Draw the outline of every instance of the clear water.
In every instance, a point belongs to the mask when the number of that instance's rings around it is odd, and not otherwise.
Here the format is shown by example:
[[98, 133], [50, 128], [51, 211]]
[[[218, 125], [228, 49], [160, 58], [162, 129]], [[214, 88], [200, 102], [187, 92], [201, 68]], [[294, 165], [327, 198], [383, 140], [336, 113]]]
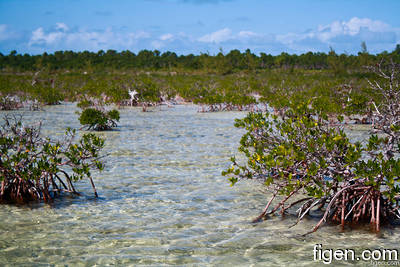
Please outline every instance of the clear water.
[[[104, 172], [95, 174], [95, 182], [100, 198], [95, 200], [88, 181], [78, 182], [77, 189], [83, 194], [79, 197], [65, 197], [50, 205], [38, 204], [24, 207], [0, 205], [0, 265], [11, 266], [101, 266], [108, 265], [135, 266], [139, 265], [162, 266], [168, 265], [193, 266], [320, 266], [323, 261], [313, 261], [313, 248], [315, 244], [322, 244], [324, 248], [350, 248], [359, 252], [363, 249], [397, 248], [400, 235], [396, 229], [384, 229], [381, 234], [375, 235], [364, 229], [341, 232], [338, 226], [325, 226], [317, 232], [306, 237], [300, 236], [315, 225], [318, 219], [308, 219], [292, 228], [287, 228], [296, 221], [290, 215], [283, 219], [277, 216], [259, 224], [251, 224], [251, 219], [257, 216], [268, 200], [268, 196], [259, 185], [251, 182], [241, 182], [232, 188], [220, 172], [229, 166], [229, 157], [235, 153], [242, 132], [233, 126], [234, 118], [243, 117], [245, 113], [233, 112], [198, 114], [196, 106], [177, 106], [173, 108], [162, 107], [146, 114], [135, 108], [126, 108], [121, 111], [121, 120], [117, 131], [100, 133], [106, 140], [107, 166]], [[44, 111], [24, 113], [27, 121], [44, 120], [44, 134], [54, 136], [62, 134], [66, 125], [79, 129], [75, 105], [69, 104], [60, 106], [46, 107]], [[371, 265], [364, 261], [353, 262], [335, 262], [335, 265], [345, 264]], [[358, 131], [355, 136], [363, 136], [363, 131]]]

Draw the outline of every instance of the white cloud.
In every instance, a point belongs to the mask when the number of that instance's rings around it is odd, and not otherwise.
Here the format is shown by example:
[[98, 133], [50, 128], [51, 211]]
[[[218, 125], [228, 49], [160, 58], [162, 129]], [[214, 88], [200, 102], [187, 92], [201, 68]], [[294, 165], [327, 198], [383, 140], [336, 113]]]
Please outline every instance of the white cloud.
[[380, 52], [383, 50], [390, 50], [394, 48], [395, 44], [399, 42], [400, 33], [400, 29], [391, 27], [390, 25], [378, 20], [372, 20], [368, 18], [362, 18], [354, 17], [347, 21], [335, 21], [327, 25], [320, 25], [315, 29], [302, 33], [290, 33], [277, 35], [276, 40], [286, 45], [291, 48], [301, 52], [312, 51], [321, 51], [321, 47], [327, 47], [331, 46], [340, 51], [345, 52], [355, 53], [360, 50], [360, 46], [361, 42], [365, 41], [370, 51], [374, 53]]
[[220, 43], [228, 40], [232, 38], [232, 32], [229, 28], [225, 28], [218, 31], [212, 32], [214, 33], [207, 34], [199, 38], [198, 41], [208, 43]]
[[[174, 35], [170, 33], [166, 33], [166, 34], [161, 35], [158, 39], [151, 42], [151, 44], [152, 48], [156, 49], [160, 49], [166, 46], [173, 41], [177, 39], [175, 37]], [[180, 35], [179, 37], [181, 37]]]
[[239, 37], [244, 38], [249, 38], [260, 37], [261, 35], [257, 33], [250, 31], [240, 31], [238, 34]]
[[223, 29], [204, 35], [196, 40], [207, 44], [207, 49], [214, 51], [223, 45], [224, 50], [235, 49], [239, 49], [243, 50], [247, 48], [258, 51], [272, 52], [279, 51], [293, 53], [299, 53], [323, 51], [328, 52], [330, 45], [339, 52], [357, 53], [360, 49], [361, 42], [366, 41], [368, 50], [373, 53], [378, 53], [384, 50], [389, 50], [393, 49], [400, 39], [400, 29], [392, 27], [384, 22], [367, 18], [360, 18], [354, 17], [347, 21], [335, 21], [327, 25], [321, 25], [313, 29], [300, 33], [290, 33], [274, 35], [255, 32], [248, 30], [243, 30], [236, 33], [228, 28]]
[[364, 28], [368, 28], [370, 31], [375, 32], [382, 32], [390, 30], [390, 26], [385, 23], [378, 20], [373, 21], [373, 20], [367, 18], [361, 19], [355, 17], [346, 23], [347, 22], [343, 22], [344, 28], [350, 35], [354, 35], [360, 32], [360, 29], [364, 27]]
[[42, 27], [39, 28], [32, 32], [32, 36], [29, 43], [30, 43], [30, 45], [37, 43], [35, 44], [53, 44], [61, 39], [61, 38], [66, 35], [64, 33], [59, 31], [55, 32], [51, 32], [47, 34], [44, 31]]
[[143, 31], [139, 31], [139, 32], [132, 34], [134, 33], [131, 33], [131, 37], [134, 37], [136, 39], [144, 39], [149, 38], [151, 37], [150, 33]]
[[64, 23], [57, 23], [54, 31], [46, 31], [41, 27], [40, 27], [33, 31], [30, 39], [28, 45], [30, 47], [42, 48], [44, 50], [48, 49], [65, 50], [94, 50], [94, 51], [102, 49], [132, 49], [134, 45], [138, 43], [138, 40], [150, 38], [150, 34], [146, 32], [142, 31], [135, 33], [121, 33], [115, 32], [111, 27], [101, 31], [97, 30], [93, 30], [81, 29], [73, 31]]
[[59, 22], [49, 28], [40, 27], [36, 29], [28, 36], [23, 32], [15, 33], [10, 30], [8, 25], [0, 24], [0, 50], [19, 48], [19, 51], [34, 53], [50, 52], [58, 50], [73, 50], [77, 51], [88, 50], [93, 51], [113, 49], [138, 51], [144, 49], [156, 49], [165, 51], [169, 50], [178, 53], [192, 53], [196, 54], [203, 52], [217, 53], [221, 47], [227, 52], [233, 49], [243, 50], [250, 48], [254, 53], [263, 52], [277, 54], [282, 52], [295, 53], [302, 53], [310, 51], [328, 52], [331, 45], [338, 53], [346, 52], [357, 53], [360, 49], [361, 42], [365, 40], [369, 52], [378, 53], [384, 50], [391, 51], [400, 40], [400, 29], [391, 26], [381, 21], [367, 18], [360, 18], [354, 17], [347, 21], [335, 21], [326, 25], [321, 25], [301, 33], [295, 32], [276, 35], [254, 31], [250, 29], [234, 31], [229, 28], [224, 28], [199, 36], [192, 35], [184, 32], [167, 32], [152, 35], [147, 31], [125, 32], [111, 27], [101, 30], [92, 30], [85, 28], [70, 27], [63, 22]]
[[333, 23], [324, 26], [320, 25], [315, 33], [320, 41], [326, 42], [333, 38], [337, 36], [344, 35], [354, 36], [360, 33], [364, 29], [373, 32], [386, 32], [391, 30], [390, 26], [387, 24], [378, 20], [373, 20], [366, 18], [361, 19], [356, 16], [348, 21], [334, 21]]
[[169, 33], [165, 34], [160, 36], [160, 40], [165, 41], [173, 39], [174, 35], [173, 35]]
[[62, 23], [58, 22], [57, 24], [56, 22], [56, 29], [59, 30], [67, 31], [69, 30], [68, 26], [64, 23]]

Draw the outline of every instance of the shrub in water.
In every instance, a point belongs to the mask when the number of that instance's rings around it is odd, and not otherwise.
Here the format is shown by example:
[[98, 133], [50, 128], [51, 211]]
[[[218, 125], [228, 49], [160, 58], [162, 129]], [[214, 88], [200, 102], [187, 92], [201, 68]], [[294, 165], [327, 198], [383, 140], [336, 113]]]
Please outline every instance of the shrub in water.
[[114, 127], [118, 127], [116, 122], [118, 122], [120, 118], [119, 111], [115, 110], [115, 109], [107, 112], [105, 111], [100, 110], [96, 108], [85, 108], [80, 115], [79, 120], [81, 124], [89, 130], [94, 130], [99, 131], [110, 130]]
[[[313, 210], [318, 209], [324, 212], [318, 224], [309, 233], [316, 231], [324, 222], [329, 221], [344, 225], [348, 223], [370, 222], [374, 231], [378, 231], [382, 222], [400, 218], [398, 202], [400, 198], [400, 158], [400, 111], [399, 66], [392, 64], [389, 74], [379, 66], [375, 70], [383, 79], [387, 79], [387, 84], [370, 83], [372, 88], [381, 96], [382, 102], [377, 104], [371, 100], [375, 110], [372, 116], [374, 134], [370, 136], [366, 146], [350, 142], [342, 128], [329, 126], [326, 115], [313, 108], [310, 102], [288, 108], [281, 118], [267, 113], [251, 113], [243, 119], [237, 120], [235, 126], [248, 130], [241, 139], [239, 150], [245, 155], [247, 163], [239, 163], [233, 156], [232, 167], [222, 173], [228, 177], [233, 186], [239, 179], [260, 179], [272, 192], [272, 196], [262, 213], [255, 220], [260, 220], [279, 211], [282, 215], [297, 204], [298, 222]], [[280, 194], [281, 200], [271, 209], [272, 202]]]
[[104, 140], [92, 134], [86, 134], [78, 141], [74, 143], [75, 135], [75, 130], [67, 129], [63, 140], [53, 140], [41, 136], [41, 124], [34, 126], [24, 126], [20, 118], [13, 118], [5, 117], [4, 122], [0, 129], [0, 180], [1, 184], [0, 189], [0, 202], [13, 203], [26, 203], [33, 200], [49, 202], [58, 194], [62, 192], [68, 192], [77, 194], [73, 182], [86, 178], [90, 179], [96, 198], [97, 194], [92, 178], [91, 173], [92, 169], [102, 170], [103, 166], [99, 153], [104, 145]]

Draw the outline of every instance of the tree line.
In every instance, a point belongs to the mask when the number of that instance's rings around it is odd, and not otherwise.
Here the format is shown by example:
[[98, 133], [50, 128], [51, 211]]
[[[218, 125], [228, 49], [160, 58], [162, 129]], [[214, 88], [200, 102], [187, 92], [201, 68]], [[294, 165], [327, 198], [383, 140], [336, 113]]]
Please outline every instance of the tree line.
[[298, 55], [284, 52], [275, 56], [266, 53], [254, 54], [249, 48], [243, 52], [236, 49], [224, 54], [222, 50], [214, 56], [207, 53], [183, 55], [178, 55], [174, 52], [161, 52], [157, 50], [142, 50], [136, 54], [128, 50], [119, 52], [115, 50], [92, 52], [57, 51], [53, 53], [44, 53], [40, 55], [19, 54], [14, 50], [7, 55], [0, 54], [0, 69], [4, 70], [19, 71], [40, 70], [44, 69], [53, 70], [67, 69], [72, 70], [92, 70], [97, 71], [105, 69], [116, 69], [120, 70], [135, 69], [158, 70], [197, 70], [227, 74], [237, 71], [279, 68], [298, 68], [311, 70], [330, 69], [336, 72], [343, 72], [350, 69], [359, 69], [364, 66], [373, 64], [383, 58], [391, 58], [396, 62], [400, 61], [400, 44], [398, 44], [392, 52], [385, 51], [378, 54], [369, 54], [364, 41], [361, 46], [361, 51], [356, 55], [336, 53], [331, 47], [330, 53], [316, 52], [310, 52]]

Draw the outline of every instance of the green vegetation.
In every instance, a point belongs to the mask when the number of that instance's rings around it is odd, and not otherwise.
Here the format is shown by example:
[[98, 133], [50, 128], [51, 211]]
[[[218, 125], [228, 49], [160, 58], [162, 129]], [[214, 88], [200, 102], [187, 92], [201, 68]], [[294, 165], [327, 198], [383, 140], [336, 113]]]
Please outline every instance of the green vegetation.
[[[332, 50], [328, 53], [308, 53], [300, 55], [290, 55], [285, 53], [275, 56], [265, 54], [255, 55], [249, 50], [244, 51], [233, 50], [226, 54], [220, 53], [213, 56], [208, 54], [179, 56], [174, 53], [144, 50], [136, 54], [127, 51], [117, 52], [113, 50], [101, 51], [97, 53], [87, 52], [58, 51], [53, 54], [47, 54], [31, 56], [18, 54], [14, 51], [8, 55], [0, 55], [0, 95], [19, 96], [22, 102], [36, 100], [44, 104], [55, 104], [61, 101], [78, 101], [90, 97], [100, 99], [107, 103], [113, 103], [119, 105], [142, 105], [144, 112], [148, 106], [168, 102], [174, 103], [176, 97], [201, 105], [201, 111], [246, 110], [256, 110], [267, 105], [278, 110], [284, 109], [291, 102], [304, 102], [310, 99], [314, 99], [313, 103], [325, 112], [333, 114], [342, 109], [344, 99], [341, 93], [344, 84], [352, 88], [351, 97], [354, 105], [346, 110], [349, 114], [358, 113], [372, 95], [366, 79], [380, 79], [377, 75], [367, 71], [364, 66], [377, 64], [382, 60], [392, 59], [396, 62], [400, 62], [400, 44], [394, 51], [374, 55], [368, 54], [365, 44], [358, 55], [337, 54]], [[129, 92], [135, 90], [137, 94], [136, 99], [130, 99]]]
[[[380, 224], [400, 217], [398, 201], [400, 197], [400, 157], [400, 90], [399, 85], [400, 75], [400, 66], [393, 63], [384, 66], [380, 64], [376, 68], [372, 68], [386, 83], [369, 82], [372, 92], [380, 97], [381, 103], [375, 104], [376, 99], [368, 99], [376, 110], [368, 114], [373, 123], [373, 131], [366, 145], [351, 142], [344, 132], [342, 126], [333, 126], [329, 123], [327, 115], [311, 100], [306, 103], [290, 103], [281, 117], [267, 113], [249, 113], [244, 119], [236, 120], [236, 126], [247, 130], [241, 140], [239, 150], [247, 158], [247, 162], [242, 164], [232, 157], [232, 167], [222, 173], [229, 177], [233, 186], [239, 179], [259, 179], [272, 191], [272, 196], [265, 208], [256, 221], [264, 218], [279, 211], [283, 215], [293, 206], [298, 205], [298, 222], [313, 210], [321, 210], [323, 215], [321, 219], [311, 232], [315, 231], [326, 221], [338, 223], [343, 227], [347, 223], [370, 222], [374, 231], [379, 231]], [[273, 209], [269, 209], [273, 201], [280, 194], [281, 200]], [[338, 121], [342, 121], [343, 117], [339, 116]], [[347, 105], [352, 106], [351, 99]]]
[[97, 193], [92, 178], [91, 169], [103, 170], [103, 166], [99, 152], [104, 147], [104, 140], [92, 134], [85, 134], [78, 142], [73, 142], [76, 134], [75, 130], [67, 129], [63, 140], [52, 140], [46, 137], [41, 137], [41, 124], [34, 126], [23, 126], [21, 118], [15, 117], [5, 117], [4, 122], [0, 129], [0, 180], [1, 184], [0, 193], [0, 203], [26, 203], [30, 201], [40, 201], [51, 202], [56, 196], [62, 192], [67, 192], [78, 194], [74, 187], [73, 183], [86, 177], [90, 180], [96, 197]]
[[240, 110], [250, 110], [255, 107], [256, 97], [262, 106], [266, 103], [275, 108], [280, 109], [286, 106], [289, 100], [302, 101], [312, 98], [318, 98], [321, 107], [332, 114], [343, 106], [340, 92], [342, 85], [346, 83], [353, 87], [352, 93], [356, 99], [366, 99], [370, 93], [365, 89], [368, 85], [366, 78], [375, 79], [376, 75], [367, 74], [366, 70], [342, 75], [336, 75], [330, 70], [310, 70], [298, 69], [291, 73], [283, 69], [265, 69], [248, 73], [240, 72], [225, 75], [190, 72], [184, 72], [173, 75], [163, 72], [152, 72], [148, 74], [134, 70], [123, 72], [117, 71], [97, 72], [86, 75], [81, 72], [67, 73], [63, 71], [51, 72], [42, 72], [38, 75], [42, 80], [52, 79], [56, 80], [54, 88], [49, 88], [47, 93], [40, 96], [43, 89], [37, 90], [37, 84], [32, 85], [32, 74], [28, 72], [20, 73], [0, 73], [0, 91], [2, 95], [19, 96], [21, 103], [28, 100], [51, 104], [57, 103], [61, 100], [68, 101], [78, 101], [93, 98], [118, 105], [130, 105], [128, 90], [137, 90], [137, 98], [132, 104], [146, 107], [165, 101], [173, 102], [176, 96], [203, 106], [205, 111]]
[[100, 110], [96, 108], [85, 108], [80, 115], [79, 120], [81, 124], [89, 130], [94, 130], [99, 131], [110, 130], [114, 127], [118, 127], [117, 126], [116, 122], [118, 122], [120, 118], [119, 111], [114, 109], [115, 110], [108, 111], [108, 112]]
[[[246, 130], [239, 149], [248, 161], [244, 163], [232, 157], [232, 167], [224, 171], [233, 185], [241, 179], [258, 179], [272, 190], [272, 196], [258, 220], [278, 212], [285, 215], [293, 206], [298, 206], [298, 222], [311, 212], [321, 211], [322, 218], [311, 232], [316, 231], [326, 220], [343, 225], [369, 221], [376, 232], [381, 224], [400, 217], [398, 202], [400, 195], [399, 181], [400, 177], [400, 94], [398, 84], [399, 79], [400, 45], [393, 51], [371, 56], [363, 42], [361, 52], [356, 55], [336, 54], [333, 49], [328, 53], [308, 53], [300, 55], [281, 54], [277, 56], [232, 50], [227, 54], [220, 53], [214, 56], [208, 54], [179, 56], [174, 53], [144, 50], [136, 54], [126, 51], [118, 53], [114, 50], [76, 53], [69, 51], [34, 56], [17, 54], [15, 50], [8, 55], [0, 55], [0, 109], [17, 109], [27, 103], [57, 104], [61, 101], [80, 101], [78, 105], [82, 110], [79, 120], [89, 130], [111, 130], [119, 120], [118, 110], [105, 111], [104, 106], [108, 104], [141, 106], [144, 112], [151, 105], [175, 103], [179, 99], [198, 104], [202, 112], [241, 110], [253, 111], [245, 118], [236, 122], [236, 126]], [[64, 173], [68, 185], [62, 189], [75, 192], [68, 174], [58, 167], [71, 164], [77, 177], [90, 176], [89, 167], [100, 167], [97, 152], [104, 143], [94, 136], [84, 137], [81, 148], [68, 146], [60, 150], [49, 141], [38, 142], [40, 153], [31, 155], [32, 148], [18, 150], [16, 141], [9, 141], [3, 132], [5, 147], [12, 147], [11, 152], [6, 165], [2, 155], [1, 166], [8, 166], [3, 175], [4, 200], [50, 199], [51, 193], [60, 191], [62, 187], [55, 184], [56, 179], [63, 185], [59, 172]], [[344, 132], [344, 123], [352, 119], [371, 124], [374, 131], [365, 145], [351, 142]], [[95, 153], [79, 159], [92, 160], [90, 164], [78, 159], [88, 151]], [[22, 168], [20, 173], [11, 171], [13, 167]], [[279, 202], [271, 209], [272, 202], [278, 198]], [[18, 163], [33, 159], [22, 167]], [[23, 142], [23, 147], [32, 141]], [[391, 64], [382, 64], [391, 60]]]
[[156, 71], [160, 70], [169, 71], [204, 71], [210, 73], [228, 74], [240, 71], [250, 71], [279, 68], [283, 68], [289, 71], [296, 69], [318, 70], [325, 69], [331, 69], [338, 73], [354, 69], [361, 68], [374, 62], [379, 58], [391, 56], [397, 62], [400, 56], [400, 44], [390, 53], [385, 51], [378, 55], [372, 55], [368, 53], [366, 45], [364, 41], [361, 45], [361, 50], [357, 55], [337, 54], [333, 49], [328, 53], [314, 53], [310, 52], [299, 55], [291, 55], [284, 52], [277, 56], [273, 56], [265, 53], [255, 54], [248, 49], [244, 52], [233, 50], [226, 54], [221, 52], [216, 55], [203, 54], [197, 55], [178, 55], [172, 52], [166, 52], [143, 50], [136, 54], [129, 51], [118, 52], [113, 50], [93, 52], [85, 51], [81, 52], [65, 51], [58, 51], [53, 54], [46, 53], [39, 55], [18, 54], [15, 50], [8, 55], [0, 54], [0, 69], [11, 71], [37, 71], [46, 69], [50, 71], [63, 70], [78, 70], [85, 71], [89, 74], [99, 71], [110, 70], [139, 70]]
[[84, 98], [76, 105], [83, 110], [81, 113], [76, 112], [80, 115], [79, 118], [81, 125], [88, 130], [103, 131], [107, 130], [111, 130], [112, 128], [117, 127], [117, 123], [120, 119], [120, 115], [119, 111], [114, 109], [109, 111], [105, 111], [105, 104], [102, 100], [94, 99], [90, 99]]

